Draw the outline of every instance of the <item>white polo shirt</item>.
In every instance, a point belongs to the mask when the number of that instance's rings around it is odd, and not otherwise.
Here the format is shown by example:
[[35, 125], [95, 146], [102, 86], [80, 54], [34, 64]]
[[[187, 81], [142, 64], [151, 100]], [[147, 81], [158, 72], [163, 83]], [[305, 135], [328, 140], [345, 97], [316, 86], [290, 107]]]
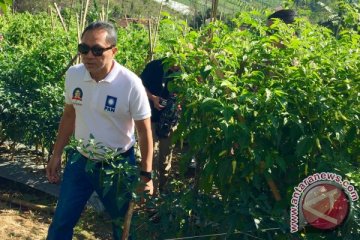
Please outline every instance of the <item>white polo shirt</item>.
[[[131, 148], [135, 143], [134, 130], [134, 120], [142, 120], [151, 117], [151, 111], [145, 89], [139, 77], [128, 69], [114, 61], [114, 65], [110, 73], [103, 80], [96, 82], [90, 75], [83, 64], [79, 64], [70, 68], [66, 73], [65, 84], [65, 102], [74, 106], [76, 115], [75, 126], [75, 138], [84, 140], [84, 144], [88, 143], [91, 133], [94, 137], [96, 142], [103, 146], [118, 150], [120, 152], [124, 152]], [[87, 154], [80, 150], [83, 155], [89, 157]]]

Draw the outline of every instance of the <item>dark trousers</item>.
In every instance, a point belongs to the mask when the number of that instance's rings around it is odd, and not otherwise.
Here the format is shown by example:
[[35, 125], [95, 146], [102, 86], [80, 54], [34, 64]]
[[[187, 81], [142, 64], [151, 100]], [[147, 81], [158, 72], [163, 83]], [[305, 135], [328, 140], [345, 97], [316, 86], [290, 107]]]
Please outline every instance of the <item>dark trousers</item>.
[[[53, 219], [48, 231], [47, 240], [71, 240], [73, 235], [73, 230], [88, 200], [94, 191], [96, 191], [106, 210], [112, 218], [113, 236], [114, 240], [120, 240], [122, 233], [122, 221], [120, 221], [126, 214], [131, 196], [127, 191], [125, 183], [116, 184], [112, 184], [110, 189], [104, 189], [102, 182], [102, 177], [101, 168], [110, 168], [110, 166], [105, 166], [101, 163], [97, 163], [91, 171], [86, 171], [86, 165], [89, 160], [78, 152], [75, 152], [69, 159], [64, 170], [63, 180], [61, 184], [59, 199]], [[135, 160], [134, 149], [132, 148], [124, 154], [128, 159], [129, 163], [135, 164]], [[118, 183], [118, 175], [115, 175], [113, 183]]]

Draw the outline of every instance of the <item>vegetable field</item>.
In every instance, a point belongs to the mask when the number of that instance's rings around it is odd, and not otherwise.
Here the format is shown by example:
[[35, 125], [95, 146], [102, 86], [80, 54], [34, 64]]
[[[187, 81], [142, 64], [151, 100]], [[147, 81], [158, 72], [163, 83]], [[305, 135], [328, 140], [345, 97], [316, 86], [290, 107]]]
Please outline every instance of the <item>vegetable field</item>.
[[[174, 140], [179, 147], [185, 145], [178, 160], [180, 174], [173, 178], [170, 194], [154, 199], [148, 203], [160, 205], [158, 221], [147, 221], [148, 215], [138, 215], [133, 219], [134, 233], [140, 239], [191, 239], [197, 236], [206, 236], [201, 239], [360, 239], [360, 211], [358, 200], [351, 204], [351, 215], [346, 223], [332, 231], [320, 231], [308, 226], [294, 233], [290, 233], [290, 211], [294, 188], [308, 176], [316, 173], [329, 172], [339, 175], [360, 191], [360, 73], [360, 5], [338, 1], [341, 12], [336, 30], [312, 24], [305, 18], [300, 18], [291, 26], [278, 22], [267, 28], [265, 16], [271, 11], [240, 12], [230, 26], [218, 20], [193, 31], [184, 21], [176, 20], [166, 13], [162, 14], [154, 48], [155, 58], [169, 56], [169, 64], [177, 63], [182, 71], [171, 85], [172, 90], [177, 91], [182, 109], [180, 122]], [[5, 38], [0, 43], [0, 143], [24, 144], [38, 149], [46, 160], [51, 150], [63, 107], [63, 73], [70, 61], [76, 53], [77, 39], [77, 25], [74, 16], [68, 16], [66, 30], [56, 16], [43, 13], [34, 15], [23, 13], [0, 15], [0, 31]], [[118, 28], [118, 61], [139, 74], [148, 60], [150, 45], [147, 26], [133, 24], [126, 28]], [[195, 176], [190, 179], [186, 173], [192, 159], [196, 160]], [[276, 47], [280, 42], [282, 47]]]

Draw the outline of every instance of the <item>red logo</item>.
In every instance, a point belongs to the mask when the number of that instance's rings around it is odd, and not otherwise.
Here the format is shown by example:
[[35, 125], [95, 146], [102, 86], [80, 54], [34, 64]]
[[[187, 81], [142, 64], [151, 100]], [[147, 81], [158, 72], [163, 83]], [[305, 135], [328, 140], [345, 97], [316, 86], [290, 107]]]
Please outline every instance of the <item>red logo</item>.
[[349, 213], [350, 207], [350, 203], [346, 195], [343, 190], [335, 185], [327, 183], [323, 183], [315, 186], [308, 191], [304, 197], [302, 203], [302, 209], [305, 220], [313, 227], [319, 229], [333, 229], [337, 227], [343, 223], [346, 219]]

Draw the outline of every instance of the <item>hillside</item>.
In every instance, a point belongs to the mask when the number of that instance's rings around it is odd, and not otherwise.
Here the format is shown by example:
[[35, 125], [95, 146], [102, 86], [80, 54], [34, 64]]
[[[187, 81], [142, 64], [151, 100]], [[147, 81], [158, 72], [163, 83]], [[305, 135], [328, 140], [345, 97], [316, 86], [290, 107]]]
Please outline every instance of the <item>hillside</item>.
[[[338, 10], [336, 6], [336, 2], [332, 0], [312, 1], [299, 0], [295, 1], [290, 0], [286, 1], [278, 0], [219, 0], [218, 15], [221, 19], [228, 18], [232, 18], [237, 12], [244, 11], [266, 9], [276, 9], [282, 7], [292, 8], [296, 10], [299, 16], [306, 16], [313, 22], [323, 22], [328, 20], [330, 16], [334, 15]], [[109, 19], [117, 19], [126, 17], [143, 18], [156, 17], [159, 13], [161, 4], [157, 1], [151, 0], [89, 0], [89, 17], [96, 18], [99, 12], [109, 4], [108, 15]], [[16, 12], [22, 12], [26, 11], [33, 13], [43, 11], [48, 11], [49, 7], [56, 3], [61, 9], [68, 8], [75, 12], [79, 12], [85, 4], [86, 0], [46, 0], [42, 1], [30, 0], [13, 0], [12, 10]], [[167, 12], [176, 17], [185, 19], [190, 23], [194, 23], [194, 26], [198, 26], [198, 20], [210, 17], [212, 0], [177, 0], [176, 2], [189, 6], [190, 12], [196, 13], [195, 17], [193, 14], [186, 16], [166, 5], [175, 1], [165, 0], [161, 10]], [[349, 2], [360, 2], [357, 0], [349, 0]]]
[[[226, 0], [220, 0], [219, 3], [218, 9], [220, 13], [226, 14], [230, 14], [232, 15], [240, 11], [248, 10], [252, 9], [273, 8], [275, 8], [281, 6], [281, 0]], [[205, 11], [207, 10], [205, 9], [211, 8], [212, 1], [210, 0], [194, 0], [196, 1], [188, 0], [178, 0], [178, 2], [185, 4], [200, 12]]]
[[[102, 8], [106, 8], [108, 2], [109, 4], [109, 18], [121, 18], [126, 16], [131, 17], [145, 17], [158, 16], [160, 8], [160, 4], [154, 1], [150, 0], [89, 0], [89, 13], [96, 13], [101, 12]], [[55, 2], [61, 9], [66, 8], [70, 8], [75, 11], [80, 10], [81, 6], [85, 5], [86, 0], [47, 0], [43, 1], [29, 0], [13, 0], [13, 5], [12, 10], [18, 12], [23, 12], [27, 11], [33, 13], [44, 11], [48, 11], [49, 6], [53, 6]], [[163, 5], [162, 10], [168, 12], [173, 15], [181, 17], [181, 14]]]

